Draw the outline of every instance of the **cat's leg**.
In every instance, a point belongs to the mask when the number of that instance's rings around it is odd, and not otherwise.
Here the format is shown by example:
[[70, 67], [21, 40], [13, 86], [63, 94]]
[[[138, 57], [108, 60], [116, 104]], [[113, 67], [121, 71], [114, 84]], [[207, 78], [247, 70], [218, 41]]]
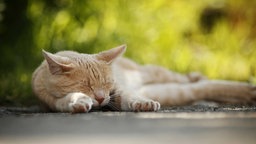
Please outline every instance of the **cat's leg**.
[[253, 105], [256, 101], [256, 87], [245, 83], [232, 82], [228, 81], [217, 81], [211, 80], [213, 81], [204, 80], [206, 81], [201, 81], [196, 83], [182, 84], [170, 84], [172, 83], [164, 84], [155, 84], [143, 86], [140, 90], [139, 94], [159, 102], [163, 106], [170, 106], [185, 105], [190, 104], [196, 101], [203, 100], [207, 100], [219, 102], [232, 103], [244, 104], [253, 103]]
[[139, 111], [158, 111], [160, 108], [160, 103], [158, 102], [145, 97], [139, 96], [133, 95], [135, 96], [129, 96], [128, 99], [123, 99], [122, 109], [124, 110]]
[[135, 112], [144, 111], [156, 111], [160, 109], [160, 103], [150, 99], [150, 98], [145, 97], [137, 95], [137, 91], [130, 92], [126, 91], [121, 91], [123, 92], [116, 93], [114, 98], [113, 99], [115, 100], [110, 101], [110, 107], [112, 106], [115, 110], [130, 111], [137, 111]]
[[195, 86], [196, 93], [198, 93], [200, 97], [206, 100], [214, 101], [222, 103], [239, 104], [256, 104], [256, 86], [246, 83], [232, 81], [218, 80], [212, 80], [208, 81], [203, 81], [199, 83]]
[[159, 66], [151, 65], [147, 65], [143, 66], [140, 66], [139, 69], [138, 69], [142, 77], [143, 82], [144, 84], [163, 83], [185, 83], [198, 82], [198, 81], [207, 79], [206, 76], [204, 76], [201, 74], [197, 72], [193, 72], [186, 75], [180, 74], [169, 70]]
[[84, 94], [79, 92], [74, 92], [76, 93], [70, 93], [64, 97], [60, 98], [57, 99], [55, 103], [55, 107], [56, 111], [67, 112], [78, 113], [83, 112], [87, 112], [91, 109], [93, 104], [92, 99], [88, 96]]
[[166, 83], [162, 84], [153, 84], [142, 86], [139, 91], [139, 94], [143, 96], [159, 102], [161, 105], [161, 107], [170, 106], [181, 106], [190, 104], [196, 101], [201, 99], [201, 97], [198, 97], [194, 90], [193, 84], [188, 84], [170, 83]]

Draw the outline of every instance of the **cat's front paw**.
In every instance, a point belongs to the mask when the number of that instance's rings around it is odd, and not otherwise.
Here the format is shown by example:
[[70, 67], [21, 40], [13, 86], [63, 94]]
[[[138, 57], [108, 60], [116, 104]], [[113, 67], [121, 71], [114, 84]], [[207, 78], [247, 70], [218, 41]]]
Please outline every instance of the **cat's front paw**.
[[160, 109], [160, 103], [152, 100], [136, 100], [129, 103], [129, 108], [133, 111], [139, 112], [142, 111], [156, 111]]
[[69, 111], [73, 113], [82, 113], [89, 112], [91, 110], [93, 103], [91, 98], [81, 93], [77, 93], [74, 95], [73, 96], [68, 106], [69, 106]]

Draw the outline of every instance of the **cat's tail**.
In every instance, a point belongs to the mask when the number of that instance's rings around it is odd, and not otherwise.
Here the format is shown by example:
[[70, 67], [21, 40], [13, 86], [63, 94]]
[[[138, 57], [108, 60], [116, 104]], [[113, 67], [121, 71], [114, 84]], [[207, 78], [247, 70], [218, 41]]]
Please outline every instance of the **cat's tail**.
[[204, 80], [195, 83], [181, 84], [175, 84], [171, 83], [163, 84], [157, 84], [144, 86], [140, 91], [140, 94], [147, 97], [159, 102], [163, 106], [169, 106], [184, 105], [192, 103], [197, 101], [204, 100], [213, 101], [222, 103], [241, 104], [256, 104], [256, 86], [251, 85], [246, 83], [242, 83], [229, 81], [209, 80]]

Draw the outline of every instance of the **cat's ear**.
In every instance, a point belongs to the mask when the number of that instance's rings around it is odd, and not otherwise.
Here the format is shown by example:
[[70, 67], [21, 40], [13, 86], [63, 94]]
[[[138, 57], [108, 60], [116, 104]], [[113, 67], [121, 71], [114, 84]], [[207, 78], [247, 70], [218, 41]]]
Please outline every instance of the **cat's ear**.
[[96, 57], [98, 60], [102, 60], [108, 63], [109, 64], [111, 64], [114, 60], [120, 56], [126, 51], [126, 47], [127, 47], [126, 45], [122, 45], [117, 47], [116, 47], [109, 50], [104, 51], [99, 53], [99, 54], [96, 55]]
[[50, 72], [52, 73], [50, 74], [57, 75], [64, 74], [68, 72], [74, 68], [74, 66], [70, 59], [66, 57], [61, 56], [52, 54], [52, 53], [47, 52], [43, 50], [42, 51], [43, 55], [48, 64]]

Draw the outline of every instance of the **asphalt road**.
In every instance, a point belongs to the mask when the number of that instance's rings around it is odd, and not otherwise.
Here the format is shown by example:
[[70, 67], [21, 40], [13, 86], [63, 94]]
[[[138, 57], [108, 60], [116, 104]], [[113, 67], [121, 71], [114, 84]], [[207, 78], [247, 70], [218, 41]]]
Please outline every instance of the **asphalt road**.
[[58, 143], [65, 144], [72, 143], [101, 144], [99, 143], [124, 144], [157, 144], [161, 143], [176, 144], [235, 144], [256, 144], [256, 107], [200, 107], [194, 106], [192, 107], [181, 107], [163, 109], [159, 112], [140, 113], [126, 112], [94, 112], [83, 114], [53, 113], [44, 113], [32, 112], [25, 109], [18, 110], [14, 108], [10, 109], [0, 108], [0, 144], [45, 144]]

